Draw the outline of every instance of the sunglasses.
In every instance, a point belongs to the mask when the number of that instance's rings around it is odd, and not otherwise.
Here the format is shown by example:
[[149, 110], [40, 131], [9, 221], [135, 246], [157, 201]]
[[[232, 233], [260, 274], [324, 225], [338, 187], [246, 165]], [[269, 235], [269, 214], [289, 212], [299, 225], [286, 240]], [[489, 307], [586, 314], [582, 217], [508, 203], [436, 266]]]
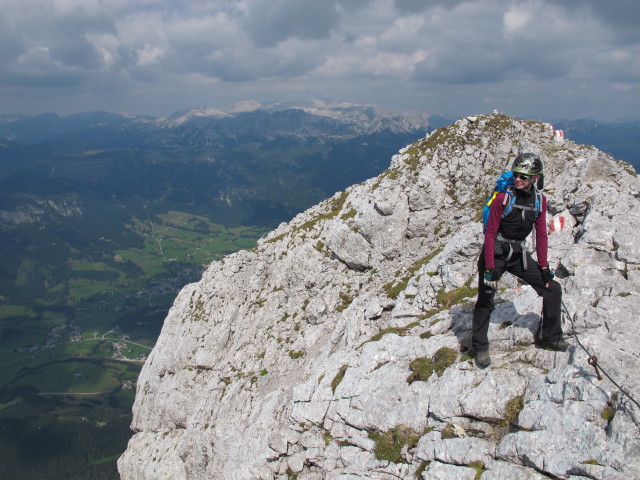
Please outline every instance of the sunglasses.
[[514, 171], [513, 175], [514, 179], [520, 179], [524, 181], [526, 181], [530, 180], [533, 176], [534, 175], [527, 175], [519, 173], [515, 173]]

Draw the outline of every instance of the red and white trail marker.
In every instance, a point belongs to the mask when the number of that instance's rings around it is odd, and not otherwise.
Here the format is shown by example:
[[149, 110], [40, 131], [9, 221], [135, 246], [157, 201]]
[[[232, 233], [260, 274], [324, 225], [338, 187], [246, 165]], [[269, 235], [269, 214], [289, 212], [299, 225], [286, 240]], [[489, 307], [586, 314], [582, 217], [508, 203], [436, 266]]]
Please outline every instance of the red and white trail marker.
[[559, 216], [555, 218], [548, 222], [549, 232], [550, 233], [556, 232], [564, 229], [566, 224], [564, 216]]

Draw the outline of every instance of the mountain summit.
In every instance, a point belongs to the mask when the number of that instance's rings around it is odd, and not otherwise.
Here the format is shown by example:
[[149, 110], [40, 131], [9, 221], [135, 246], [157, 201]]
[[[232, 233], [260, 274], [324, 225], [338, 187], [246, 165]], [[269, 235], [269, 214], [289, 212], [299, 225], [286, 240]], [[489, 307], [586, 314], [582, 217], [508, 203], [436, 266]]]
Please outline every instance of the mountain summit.
[[[186, 286], [175, 300], [158, 341], [139, 378], [132, 427], [136, 432], [118, 463], [122, 479], [289, 479], [359, 478], [518, 479], [571, 478], [624, 479], [640, 477], [640, 409], [636, 402], [640, 393], [637, 312], [640, 307], [640, 248], [636, 229], [640, 218], [640, 184], [632, 168], [591, 147], [560, 140], [549, 124], [519, 121], [499, 114], [466, 117], [399, 151], [383, 174], [337, 194], [278, 227], [252, 250], [239, 252], [211, 265], [198, 283]], [[519, 150], [536, 152], [543, 158], [550, 220], [550, 256], [564, 291], [565, 331], [572, 347], [564, 354], [534, 347], [542, 303], [533, 290], [508, 277], [501, 284], [490, 330], [493, 366], [480, 371], [462, 351], [468, 345], [476, 281], [476, 261], [482, 244], [481, 206], [498, 174], [507, 169]]]

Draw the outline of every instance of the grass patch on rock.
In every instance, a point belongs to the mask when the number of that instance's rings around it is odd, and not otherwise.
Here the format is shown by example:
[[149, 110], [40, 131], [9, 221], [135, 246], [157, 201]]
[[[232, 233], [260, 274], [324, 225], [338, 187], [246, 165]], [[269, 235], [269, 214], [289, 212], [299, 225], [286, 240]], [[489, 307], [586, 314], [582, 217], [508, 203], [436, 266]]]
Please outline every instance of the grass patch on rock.
[[446, 292], [444, 290], [440, 290], [437, 294], [436, 299], [438, 303], [444, 308], [449, 308], [453, 306], [462, 302], [466, 298], [470, 297], [474, 297], [478, 294], [477, 288], [470, 288], [470, 281], [463, 286], [459, 288]]
[[405, 290], [410, 279], [414, 276], [416, 272], [442, 251], [442, 246], [434, 250], [426, 256], [419, 259], [406, 269], [406, 274], [402, 276], [399, 280], [394, 280], [384, 285], [383, 287], [389, 298], [396, 299], [401, 292]]
[[400, 336], [404, 336], [408, 334], [409, 331], [415, 327], [419, 326], [419, 322], [414, 322], [402, 327], [389, 327], [382, 330], [358, 346], [357, 349], [361, 348], [365, 344], [369, 342], [373, 342], [381, 340], [384, 335], [391, 334], [396, 334]]
[[340, 384], [344, 377], [348, 368], [348, 365], [343, 365], [339, 370], [335, 377], [333, 379], [331, 383], [332, 391], [334, 394], [339, 384]]
[[614, 407], [608, 406], [601, 412], [601, 416], [605, 421], [610, 422], [614, 417], [616, 413], [616, 409]]
[[369, 433], [369, 438], [375, 442], [375, 457], [379, 460], [384, 460], [395, 463], [399, 463], [403, 460], [401, 452], [405, 445], [410, 449], [415, 447], [421, 437], [412, 428], [401, 424], [384, 433], [372, 432]]
[[443, 372], [456, 361], [458, 354], [457, 350], [447, 347], [443, 347], [436, 351], [431, 359], [424, 357], [417, 358], [410, 362], [409, 367], [412, 371], [406, 381], [410, 384], [416, 381], [427, 381], [435, 371], [438, 376], [442, 376]]
[[343, 311], [350, 306], [354, 299], [354, 298], [349, 295], [348, 294], [343, 292], [339, 292], [339, 295], [341, 302], [336, 308], [336, 309], [339, 313]]
[[418, 468], [415, 473], [415, 477], [419, 479], [423, 479], [422, 475], [424, 471], [428, 468], [431, 463], [431, 461], [423, 461]]
[[510, 425], [514, 421], [515, 421], [524, 406], [524, 396], [517, 396], [508, 401], [505, 406], [505, 417], [501, 423], [504, 426]]
[[476, 461], [469, 464], [470, 465], [468, 466], [476, 471], [475, 479], [473, 480], [480, 480], [482, 475], [483, 474], [485, 470], [485, 466], [482, 462], [478, 461]]
[[331, 219], [337, 216], [341, 211], [348, 196], [348, 192], [341, 192], [341, 194], [330, 200], [329, 205], [330, 210], [329, 211], [305, 222], [298, 227], [295, 228], [296, 231], [303, 230], [308, 231], [314, 228], [319, 222]]

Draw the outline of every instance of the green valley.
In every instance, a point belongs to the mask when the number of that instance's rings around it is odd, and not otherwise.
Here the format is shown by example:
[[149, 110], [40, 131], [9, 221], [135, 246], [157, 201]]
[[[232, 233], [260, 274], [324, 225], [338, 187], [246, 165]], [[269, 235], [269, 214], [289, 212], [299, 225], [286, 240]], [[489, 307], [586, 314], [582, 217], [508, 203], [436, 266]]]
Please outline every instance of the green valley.
[[[5, 281], [0, 308], [0, 407], [0, 475], [5, 478], [117, 478], [115, 463], [131, 434], [129, 426], [137, 376], [156, 339], [167, 311], [180, 287], [198, 279], [204, 265], [228, 253], [253, 246], [257, 238], [267, 231], [267, 227], [229, 227], [211, 222], [204, 217], [176, 211], [169, 211], [147, 219], [133, 217], [126, 226], [140, 241], [128, 247], [101, 239], [104, 245], [101, 251], [83, 249], [74, 244], [31, 246], [16, 265], [15, 288], [11, 290]], [[3, 266], [9, 263], [3, 255]]]

